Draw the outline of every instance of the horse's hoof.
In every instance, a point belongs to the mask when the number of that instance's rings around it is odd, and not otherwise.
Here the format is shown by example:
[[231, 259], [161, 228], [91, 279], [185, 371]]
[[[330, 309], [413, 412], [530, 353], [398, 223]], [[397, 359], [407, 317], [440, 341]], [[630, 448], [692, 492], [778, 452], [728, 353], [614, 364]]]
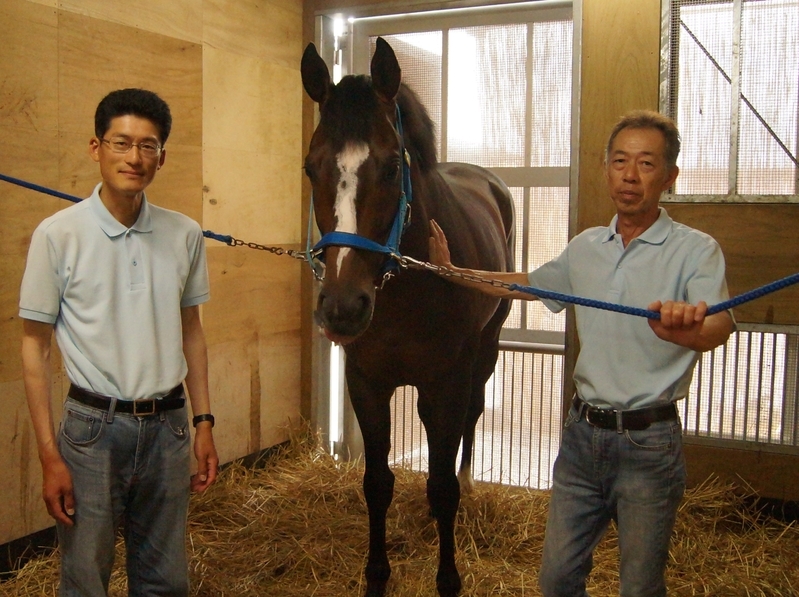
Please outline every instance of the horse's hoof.
[[458, 597], [461, 591], [460, 588], [460, 583], [458, 583], [458, 588], [451, 587], [447, 588], [442, 587], [438, 587], [438, 591], [439, 597]]
[[384, 597], [387, 583], [384, 581], [377, 581], [375, 582], [367, 582], [367, 587], [365, 597]]
[[445, 579], [439, 573], [437, 580], [437, 590], [440, 597], [458, 597], [462, 587], [462, 583], [459, 575], [456, 571], [455, 576], [451, 576]]

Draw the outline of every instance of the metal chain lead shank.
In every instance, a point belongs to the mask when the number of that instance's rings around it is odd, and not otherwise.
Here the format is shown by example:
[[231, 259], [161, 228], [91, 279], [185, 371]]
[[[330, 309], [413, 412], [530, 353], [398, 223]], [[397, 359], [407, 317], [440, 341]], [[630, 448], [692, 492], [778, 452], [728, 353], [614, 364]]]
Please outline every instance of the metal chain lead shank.
[[247, 242], [231, 237], [230, 238], [229, 246], [241, 246], [258, 250], [266, 251], [276, 255], [286, 255], [295, 259], [306, 261], [308, 260], [304, 252], [289, 249], [285, 249], [281, 247], [267, 246], [252, 242]]
[[430, 271], [444, 277], [453, 278], [457, 278], [472, 282], [488, 284], [492, 286], [513, 290], [513, 286], [511, 284], [494, 279], [488, 279], [470, 274], [459, 273], [444, 267], [427, 262], [423, 262], [407, 256], [393, 255], [391, 256], [396, 259], [402, 268]]

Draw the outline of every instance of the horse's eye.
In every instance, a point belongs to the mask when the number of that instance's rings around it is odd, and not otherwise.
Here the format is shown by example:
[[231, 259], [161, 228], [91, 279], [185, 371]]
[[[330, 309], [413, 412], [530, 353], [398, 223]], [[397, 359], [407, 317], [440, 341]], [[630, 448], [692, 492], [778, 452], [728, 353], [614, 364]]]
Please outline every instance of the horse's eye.
[[399, 161], [385, 165], [384, 174], [384, 180], [387, 182], [395, 182], [398, 178], [400, 170], [400, 165]]

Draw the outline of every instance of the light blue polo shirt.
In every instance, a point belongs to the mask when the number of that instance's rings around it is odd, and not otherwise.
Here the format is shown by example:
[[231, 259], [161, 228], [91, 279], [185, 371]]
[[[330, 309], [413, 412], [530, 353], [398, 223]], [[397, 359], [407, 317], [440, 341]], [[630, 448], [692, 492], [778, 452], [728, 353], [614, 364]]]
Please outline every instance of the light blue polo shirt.
[[55, 324], [55, 333], [69, 379], [76, 385], [97, 393], [122, 399], [160, 397], [184, 380], [188, 369], [182, 350], [181, 308], [197, 305], [209, 300], [209, 284], [203, 236], [200, 226], [185, 215], [149, 204], [145, 196], [137, 222], [129, 230], [115, 219], [101, 202], [98, 183], [91, 197], [42, 221], [32, 236], [20, 297], [20, 318]]
[[[616, 230], [617, 216], [608, 226], [588, 229], [574, 238], [560, 256], [530, 273], [528, 279], [532, 287], [644, 309], [653, 301], [685, 301], [695, 305], [702, 299], [710, 306], [729, 299], [725, 276], [725, 261], [718, 243], [708, 235], [673, 221], [661, 207], [658, 220], [625, 248]], [[622, 409], [634, 409], [672, 402], [687, 395], [698, 353], [657, 338], [645, 318], [577, 305], [575, 309], [580, 346], [574, 377], [579, 396], [594, 406]], [[554, 312], [562, 311], [566, 304], [545, 299], [544, 304]]]

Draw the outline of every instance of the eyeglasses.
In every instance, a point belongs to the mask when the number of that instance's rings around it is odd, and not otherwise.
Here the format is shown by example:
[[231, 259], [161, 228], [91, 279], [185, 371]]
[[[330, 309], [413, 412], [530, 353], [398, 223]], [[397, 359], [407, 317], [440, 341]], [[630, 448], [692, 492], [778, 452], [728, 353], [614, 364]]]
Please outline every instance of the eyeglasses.
[[114, 153], [125, 154], [129, 152], [134, 146], [138, 148], [140, 155], [147, 158], [157, 158], [161, 153], [164, 148], [160, 145], [151, 141], [145, 141], [138, 143], [133, 143], [123, 138], [114, 138], [110, 139], [99, 139], [103, 142], [107, 144]]

